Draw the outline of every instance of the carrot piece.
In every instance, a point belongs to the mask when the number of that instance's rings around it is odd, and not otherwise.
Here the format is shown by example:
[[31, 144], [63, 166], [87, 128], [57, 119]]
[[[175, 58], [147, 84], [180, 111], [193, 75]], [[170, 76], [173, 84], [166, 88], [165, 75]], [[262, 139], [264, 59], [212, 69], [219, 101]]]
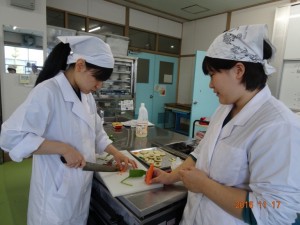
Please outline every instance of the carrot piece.
[[153, 176], [154, 170], [154, 165], [155, 164], [151, 163], [149, 168], [146, 173], [145, 180], [146, 184], [150, 185], [151, 184], [151, 180]]
[[120, 173], [126, 172], [125, 167], [122, 166], [122, 164], [117, 164], [117, 166], [119, 170]]

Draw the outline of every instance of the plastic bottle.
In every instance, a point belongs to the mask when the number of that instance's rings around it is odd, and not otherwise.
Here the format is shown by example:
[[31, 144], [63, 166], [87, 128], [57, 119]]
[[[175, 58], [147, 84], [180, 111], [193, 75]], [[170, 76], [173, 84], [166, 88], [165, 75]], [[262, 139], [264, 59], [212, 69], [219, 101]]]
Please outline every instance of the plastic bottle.
[[141, 105], [139, 109], [139, 112], [136, 127], [136, 136], [139, 137], [146, 137], [148, 132], [148, 112], [146, 108], [144, 103], [141, 103]]

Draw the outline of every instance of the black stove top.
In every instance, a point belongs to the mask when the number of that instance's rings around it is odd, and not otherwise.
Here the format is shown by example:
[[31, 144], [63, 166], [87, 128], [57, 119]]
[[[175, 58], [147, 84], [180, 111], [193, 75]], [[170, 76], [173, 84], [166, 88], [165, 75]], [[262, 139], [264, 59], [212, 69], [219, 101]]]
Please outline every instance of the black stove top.
[[177, 151], [182, 152], [188, 154], [190, 154], [194, 149], [194, 147], [183, 142], [179, 143], [176, 143], [168, 145], [167, 146]]
[[185, 142], [173, 143], [165, 146], [165, 149], [171, 153], [184, 159], [195, 149], [199, 142], [200, 141], [195, 140], [191, 140], [193, 141]]

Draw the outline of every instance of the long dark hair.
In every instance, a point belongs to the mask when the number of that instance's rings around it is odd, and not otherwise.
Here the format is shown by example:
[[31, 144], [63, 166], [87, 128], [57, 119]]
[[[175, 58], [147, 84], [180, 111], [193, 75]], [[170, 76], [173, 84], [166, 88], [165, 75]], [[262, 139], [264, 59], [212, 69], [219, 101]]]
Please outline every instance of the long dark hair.
[[[69, 45], [69, 43], [65, 43], [61, 42], [55, 46], [45, 61], [43, 68], [39, 74], [35, 84], [35, 86], [42, 82], [51, 78], [58, 74], [61, 70], [65, 70], [69, 68], [74, 68], [75, 64], [76, 63], [73, 63], [69, 65], [67, 65], [67, 59], [71, 51], [71, 49]], [[90, 63], [86, 62], [86, 65], [87, 69], [92, 70], [92, 73], [95, 78], [100, 81], [104, 81], [108, 79], [112, 73], [113, 69], [111, 68], [106, 68], [97, 66]]]
[[65, 43], [61, 42], [55, 46], [45, 61], [44, 64], [43, 68], [39, 74], [36, 81], [35, 86], [42, 82], [51, 78], [58, 74], [60, 70], [65, 70], [67, 66], [67, 58], [70, 53], [71, 49], [68, 43], [64, 44]]
[[[245, 85], [246, 89], [247, 90], [252, 91], [256, 89], [260, 90], [265, 87], [268, 76], [266, 75], [264, 71], [263, 66], [261, 63], [257, 63], [238, 61], [223, 59], [214, 58], [208, 57], [206, 56], [202, 64], [202, 69], [204, 73], [204, 74], [208, 75], [211, 72], [215, 72], [213, 71], [220, 72], [221, 69], [228, 70], [235, 66], [238, 62], [244, 64], [245, 68], [245, 73], [243, 77], [241, 82]], [[270, 59], [272, 56], [272, 48], [269, 44], [268, 42], [264, 41], [263, 58], [264, 59]]]

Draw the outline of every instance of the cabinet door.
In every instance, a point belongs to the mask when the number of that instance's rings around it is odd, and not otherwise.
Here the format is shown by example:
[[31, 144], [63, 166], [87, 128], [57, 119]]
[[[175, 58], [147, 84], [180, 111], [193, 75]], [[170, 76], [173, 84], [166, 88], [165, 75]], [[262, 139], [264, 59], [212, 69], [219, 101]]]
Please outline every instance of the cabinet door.
[[136, 86], [135, 109], [135, 116], [137, 119], [140, 104], [144, 102], [148, 111], [149, 121], [153, 123], [159, 127], [163, 127], [164, 121], [164, 103], [172, 103], [176, 102], [176, 96], [178, 65], [178, 58], [157, 55], [146, 53], [131, 53], [131, 56], [138, 57], [137, 70]]

